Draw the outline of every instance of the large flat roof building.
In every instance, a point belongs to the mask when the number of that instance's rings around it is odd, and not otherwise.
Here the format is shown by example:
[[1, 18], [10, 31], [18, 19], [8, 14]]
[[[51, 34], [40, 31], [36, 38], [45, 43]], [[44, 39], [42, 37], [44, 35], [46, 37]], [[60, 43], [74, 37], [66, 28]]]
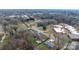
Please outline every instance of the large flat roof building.
[[69, 34], [70, 39], [75, 40], [79, 40], [79, 34]]
[[54, 28], [53, 28], [56, 33], [65, 33], [65, 32], [64, 28], [60, 25], [54, 25]]

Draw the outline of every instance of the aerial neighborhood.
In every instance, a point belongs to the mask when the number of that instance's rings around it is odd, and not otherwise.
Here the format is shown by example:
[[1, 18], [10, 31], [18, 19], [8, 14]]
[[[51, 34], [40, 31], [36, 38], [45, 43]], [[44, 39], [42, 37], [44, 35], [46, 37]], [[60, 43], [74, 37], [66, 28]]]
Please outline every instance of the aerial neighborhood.
[[28, 9], [21, 10], [17, 9], [15, 10], [0, 10], [0, 50], [79, 50], [79, 10], [40, 10], [38, 9], [39, 10], [34, 9], [36, 10], [26, 10]]

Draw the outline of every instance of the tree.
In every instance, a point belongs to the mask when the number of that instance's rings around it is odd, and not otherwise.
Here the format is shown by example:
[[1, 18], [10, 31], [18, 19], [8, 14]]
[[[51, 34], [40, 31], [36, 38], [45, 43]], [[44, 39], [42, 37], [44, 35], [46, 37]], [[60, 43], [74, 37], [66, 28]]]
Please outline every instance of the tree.
[[[15, 35], [12, 36], [12, 37], [10, 37], [10, 39], [7, 39], [7, 41], [9, 41], [9, 42], [7, 42], [8, 43], [3, 45], [3, 47], [2, 48], [3, 50], [32, 50], [33, 49], [33, 46], [31, 42], [31, 39], [34, 38], [30, 31], [30, 32], [28, 30], [27, 31], [21, 31], [16, 33]], [[6, 42], [3, 42], [6, 43]], [[5, 39], [6, 40], [6, 39]]]
[[47, 29], [46, 25], [43, 25], [43, 30], [46, 30]]

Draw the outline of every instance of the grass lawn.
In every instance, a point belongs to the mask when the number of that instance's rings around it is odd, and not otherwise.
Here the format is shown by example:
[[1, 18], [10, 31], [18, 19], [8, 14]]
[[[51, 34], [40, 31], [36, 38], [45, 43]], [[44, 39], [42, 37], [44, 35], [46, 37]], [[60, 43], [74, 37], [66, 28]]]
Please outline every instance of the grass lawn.
[[37, 45], [39, 43], [37, 43], [35, 38], [32, 38], [31, 42], [33, 45]]
[[41, 44], [38, 46], [37, 47], [38, 49], [43, 50], [43, 49], [46, 50], [48, 49], [45, 44], [41, 43], [43, 44]]

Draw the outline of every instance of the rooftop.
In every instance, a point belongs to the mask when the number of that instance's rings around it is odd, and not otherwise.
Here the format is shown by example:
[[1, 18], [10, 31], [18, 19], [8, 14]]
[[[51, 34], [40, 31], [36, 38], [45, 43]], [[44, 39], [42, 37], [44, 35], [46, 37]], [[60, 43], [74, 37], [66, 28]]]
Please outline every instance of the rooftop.
[[75, 28], [67, 24], [65, 24], [65, 28], [67, 28], [71, 33], [72, 34], [79, 34]]
[[78, 39], [79, 41], [79, 34], [69, 34], [69, 37], [74, 40]]
[[54, 30], [58, 33], [65, 33], [65, 31], [61, 25], [54, 25]]

